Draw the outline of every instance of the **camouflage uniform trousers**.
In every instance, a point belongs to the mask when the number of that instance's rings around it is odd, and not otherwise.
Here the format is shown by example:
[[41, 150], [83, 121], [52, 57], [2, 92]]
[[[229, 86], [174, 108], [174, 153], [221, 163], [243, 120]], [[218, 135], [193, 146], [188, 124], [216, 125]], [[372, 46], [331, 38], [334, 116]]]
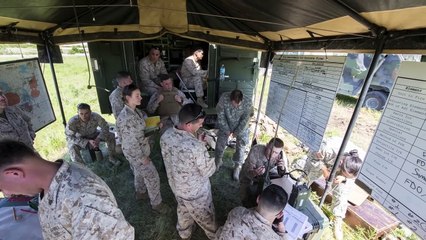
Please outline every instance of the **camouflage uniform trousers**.
[[[70, 157], [73, 162], [76, 162], [84, 164], [85, 163], [82, 157], [80, 152], [83, 148], [80, 146], [71, 142], [68, 142], [67, 147], [68, 145], [69, 153]], [[110, 131], [106, 138], [101, 138], [100, 140], [104, 142], [106, 142], [108, 151], [109, 157], [113, 157], [115, 154], [115, 148], [116, 144], [115, 139], [115, 135], [112, 133]], [[96, 133], [90, 136], [85, 136], [86, 139], [90, 139], [93, 140], [101, 133], [99, 132]], [[88, 145], [85, 149], [86, 149], [90, 148], [89, 147]]]
[[[249, 141], [249, 131], [250, 130], [246, 129], [240, 133], [236, 135], [236, 150], [234, 155], [233, 156], [233, 160], [236, 165], [242, 166], [248, 153]], [[224, 131], [220, 130], [219, 131], [217, 137], [218, 135], [218, 137], [215, 150], [215, 158], [216, 162], [220, 159], [222, 159], [228, 141], [229, 135], [227, 135]]]
[[204, 86], [203, 77], [199, 76], [194, 76], [184, 80], [185, 86], [189, 89], [195, 88], [195, 93], [197, 97], [203, 97], [204, 95]]
[[190, 200], [186, 200], [176, 195], [177, 205], [177, 218], [178, 218], [176, 227], [181, 238], [189, 238], [192, 233], [195, 222], [202, 228], [209, 239], [214, 239], [217, 226], [215, 219], [215, 211], [214, 206], [212, 200], [212, 195], [210, 190], [208, 193], [204, 194], [199, 198]]
[[133, 170], [134, 178], [135, 192], [145, 194], [148, 190], [148, 194], [150, 199], [151, 206], [159, 205], [162, 201], [160, 190], [160, 179], [157, 171], [151, 160], [148, 165], [143, 164], [141, 160], [137, 159], [132, 159], [128, 158], [130, 165], [132, 172]]

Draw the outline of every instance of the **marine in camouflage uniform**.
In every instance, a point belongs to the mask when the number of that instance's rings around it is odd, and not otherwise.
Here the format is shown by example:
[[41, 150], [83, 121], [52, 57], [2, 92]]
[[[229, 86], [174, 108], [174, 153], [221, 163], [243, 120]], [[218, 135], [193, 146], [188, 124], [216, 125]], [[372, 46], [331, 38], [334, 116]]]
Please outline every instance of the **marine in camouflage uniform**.
[[161, 149], [169, 183], [177, 201], [177, 214], [178, 218], [177, 227], [178, 232], [181, 238], [190, 238], [194, 224], [197, 223], [205, 232], [209, 239], [213, 239], [217, 228], [215, 220], [215, 213], [211, 191], [211, 186], [209, 178], [215, 171], [215, 166], [214, 159], [209, 156], [204, 143], [199, 140], [190, 132], [173, 127], [168, 129], [162, 136], [160, 140]]
[[342, 222], [345, 217], [348, 205], [348, 198], [350, 193], [355, 185], [355, 181], [358, 174], [361, 168], [362, 164], [362, 160], [359, 158], [358, 151], [355, 149], [343, 154], [339, 161], [339, 168], [333, 183], [333, 187], [332, 192], [333, 196], [332, 205], [334, 217], [334, 235], [337, 240], [343, 240]]
[[303, 170], [306, 172], [309, 179], [309, 185], [319, 178], [323, 177], [324, 173], [328, 169], [332, 168], [336, 159], [337, 155], [331, 146], [328, 145], [326, 140], [322, 141], [319, 151], [310, 151], [307, 157]]
[[160, 181], [158, 173], [153, 163], [149, 160], [150, 150], [150, 146], [148, 140], [144, 135], [146, 113], [136, 108], [135, 110], [132, 109], [126, 104], [118, 117], [116, 123], [121, 139], [123, 153], [130, 164], [134, 175], [134, 182], [136, 195], [137, 197], [148, 193], [152, 207], [154, 208], [162, 203], [162, 198], [160, 192]]
[[[6, 106], [5, 108], [0, 108], [0, 140], [6, 139], [15, 140], [23, 143], [32, 148], [33, 148], [33, 144], [35, 136], [35, 133], [32, 127], [31, 119], [20, 109], [17, 107]], [[2, 97], [0, 89], [0, 97], [5, 99], [4, 94]]]
[[130, 240], [134, 239], [134, 229], [125, 219], [122, 212], [118, 207], [114, 195], [104, 181], [89, 170], [82, 166], [62, 161], [62, 164], [50, 184], [48, 191], [44, 193], [40, 201], [39, 208], [39, 215], [44, 239], [117, 239]]
[[234, 239], [255, 240], [283, 240], [287, 239], [284, 233], [278, 233], [273, 230], [270, 222], [266, 219], [254, 209], [249, 209], [242, 207], [237, 207], [230, 211], [226, 222], [223, 227], [219, 228], [217, 232], [217, 240], [230, 240]]
[[194, 55], [191, 55], [185, 59], [182, 65], [181, 72], [182, 79], [184, 82], [187, 88], [195, 88], [195, 91], [197, 98], [201, 98], [204, 96], [203, 79], [203, 78], [207, 76], [207, 72], [206, 70], [202, 70], [198, 60], [195, 59]]
[[123, 88], [119, 86], [117, 86], [117, 88], [110, 94], [109, 99], [111, 106], [112, 111], [115, 118], [116, 120], [118, 117], [118, 116], [123, 108], [124, 108], [124, 103], [122, 97], [122, 92]]
[[117, 86], [115, 90], [110, 94], [109, 99], [111, 106], [112, 111], [115, 118], [116, 119], [124, 107], [124, 103], [122, 93], [124, 87], [129, 85], [133, 83], [133, 81], [131, 77], [129, 72], [125, 71], [121, 71], [117, 73], [116, 82], [117, 82]]
[[[160, 59], [158, 54], [158, 60], [157, 58], [155, 61], [151, 61], [150, 56], [147, 56], [143, 58], [139, 61], [139, 72], [141, 80], [142, 88], [143, 91], [148, 93], [150, 95], [154, 94], [160, 87], [159, 85], [160, 83], [157, 77], [158, 77], [159, 74], [167, 74], [167, 70], [166, 70], [164, 62]], [[151, 49], [150, 54], [157, 54], [152, 51], [160, 53], [160, 51]]]
[[[89, 140], [93, 140], [97, 138], [101, 140], [106, 142], [108, 150], [109, 158], [111, 162], [115, 163], [116, 160], [112, 159], [115, 155], [115, 147], [116, 143], [114, 134], [109, 131], [109, 126], [105, 119], [98, 114], [91, 111], [90, 115], [90, 119], [86, 122], [81, 119], [79, 115], [76, 115], [71, 118], [66, 126], [65, 133], [70, 156], [72, 161], [75, 162], [84, 163], [80, 151], [82, 149], [89, 148]], [[99, 127], [101, 129], [100, 132], [96, 129]]]
[[[233, 156], [233, 160], [235, 164], [235, 169], [240, 169], [243, 164], [248, 151], [249, 135], [249, 130], [248, 126], [249, 120], [253, 111], [251, 100], [244, 96], [240, 104], [236, 107], [232, 104], [230, 91], [222, 94], [216, 107], [218, 116], [217, 123], [219, 129], [215, 152], [215, 159], [217, 166], [221, 166], [223, 155], [231, 132], [235, 138], [236, 136], [236, 151]], [[238, 91], [242, 94], [238, 89], [233, 91]]]
[[[260, 192], [259, 185], [263, 180], [263, 174], [257, 175], [255, 170], [262, 166], [266, 169], [269, 155], [266, 145], [258, 144], [252, 147], [246, 160], [242, 167], [242, 169], [239, 177], [240, 183], [240, 198], [243, 206], [248, 207], [252, 207], [256, 206], [256, 198]], [[271, 155], [271, 161], [269, 166], [269, 170], [272, 176], [272, 170], [276, 170], [275, 174], [278, 174], [281, 178], [288, 169], [288, 160], [285, 154], [280, 147], [281, 154], [277, 156], [273, 157]], [[282, 160], [284, 167], [284, 169], [276, 165]]]
[[[174, 86], [171, 90], [167, 90], [161, 89], [155, 92], [151, 97], [148, 103], [147, 108], [148, 113], [153, 114], [157, 114], [161, 117], [169, 117], [172, 115], [176, 115], [179, 111], [183, 105], [193, 102], [189, 99], [185, 97], [187, 96], [181, 91]], [[163, 95], [164, 99], [159, 103], [159, 95]], [[179, 102], [176, 100], [176, 96], [181, 99]], [[168, 105], [170, 106], [163, 106]]]
[[162, 125], [160, 132], [161, 136], [168, 128], [172, 127], [178, 123], [177, 115], [180, 110], [182, 106], [192, 102], [191, 100], [186, 97], [184, 93], [173, 86], [173, 82], [172, 78], [168, 75], [164, 74], [160, 74], [159, 77], [162, 87], [155, 94], [151, 96], [150, 100], [147, 106], [147, 111], [151, 114], [156, 114], [160, 116]]
[[345, 181], [335, 185], [334, 184], [332, 193], [333, 197], [332, 203], [333, 215], [336, 217], [345, 218], [346, 213], [348, 205], [348, 201], [349, 195], [355, 185], [355, 178], [346, 178]]

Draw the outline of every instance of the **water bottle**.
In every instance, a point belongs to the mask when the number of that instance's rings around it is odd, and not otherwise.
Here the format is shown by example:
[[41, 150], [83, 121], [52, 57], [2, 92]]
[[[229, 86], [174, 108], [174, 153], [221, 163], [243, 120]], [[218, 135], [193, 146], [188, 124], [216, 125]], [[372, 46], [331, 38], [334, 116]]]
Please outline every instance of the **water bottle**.
[[225, 80], [225, 67], [223, 63], [220, 68], [219, 74], [219, 78], [221, 81]]

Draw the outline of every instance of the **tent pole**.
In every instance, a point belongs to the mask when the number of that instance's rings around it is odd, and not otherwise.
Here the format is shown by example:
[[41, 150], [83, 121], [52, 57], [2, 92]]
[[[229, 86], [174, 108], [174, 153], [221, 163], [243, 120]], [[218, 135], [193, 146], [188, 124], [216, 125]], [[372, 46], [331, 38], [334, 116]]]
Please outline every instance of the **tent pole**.
[[269, 66], [270, 64], [270, 58], [272, 55], [272, 50], [268, 48], [266, 63], [264, 75], [261, 92], [258, 108], [256, 121], [255, 128], [253, 133], [253, 137], [252, 144], [255, 142], [256, 138], [257, 131], [258, 125], [260, 118], [261, 107], [262, 105], [265, 88], [267, 75]]
[[51, 55], [49, 47], [49, 43], [47, 39], [45, 41], [45, 45], [48, 58], [50, 64], [51, 72], [52, 72], [53, 80], [57, 96], [60, 109], [62, 118], [62, 122], [65, 127], [66, 125], [66, 120], [63, 107], [62, 101], [60, 93], [57, 79], [54, 66]]
[[348, 126], [334, 164], [329, 177], [326, 183], [324, 193], [320, 200], [319, 207], [321, 207], [324, 202], [328, 192], [330, 189], [335, 177], [337, 171], [339, 166], [339, 162], [340, 156], [342, 156], [344, 152], [356, 122], [358, 116], [361, 109], [372, 80], [376, 64], [377, 64], [379, 57], [383, 50], [387, 37], [386, 33], [386, 29], [381, 28], [377, 37], [375, 41], [375, 52], [367, 74], [366, 79], [364, 83], [358, 100]]

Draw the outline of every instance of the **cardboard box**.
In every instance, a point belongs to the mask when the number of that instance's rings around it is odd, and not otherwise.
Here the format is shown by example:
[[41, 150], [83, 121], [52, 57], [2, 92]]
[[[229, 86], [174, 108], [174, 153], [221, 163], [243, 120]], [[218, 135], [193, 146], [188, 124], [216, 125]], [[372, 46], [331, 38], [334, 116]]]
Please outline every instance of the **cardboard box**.
[[399, 224], [399, 222], [396, 218], [381, 207], [378, 203], [367, 200], [358, 206], [349, 206], [344, 220], [347, 224], [353, 228], [358, 227], [362, 227], [372, 229], [376, 231], [375, 239], [377, 239], [385, 234], [390, 232], [396, 228]]

